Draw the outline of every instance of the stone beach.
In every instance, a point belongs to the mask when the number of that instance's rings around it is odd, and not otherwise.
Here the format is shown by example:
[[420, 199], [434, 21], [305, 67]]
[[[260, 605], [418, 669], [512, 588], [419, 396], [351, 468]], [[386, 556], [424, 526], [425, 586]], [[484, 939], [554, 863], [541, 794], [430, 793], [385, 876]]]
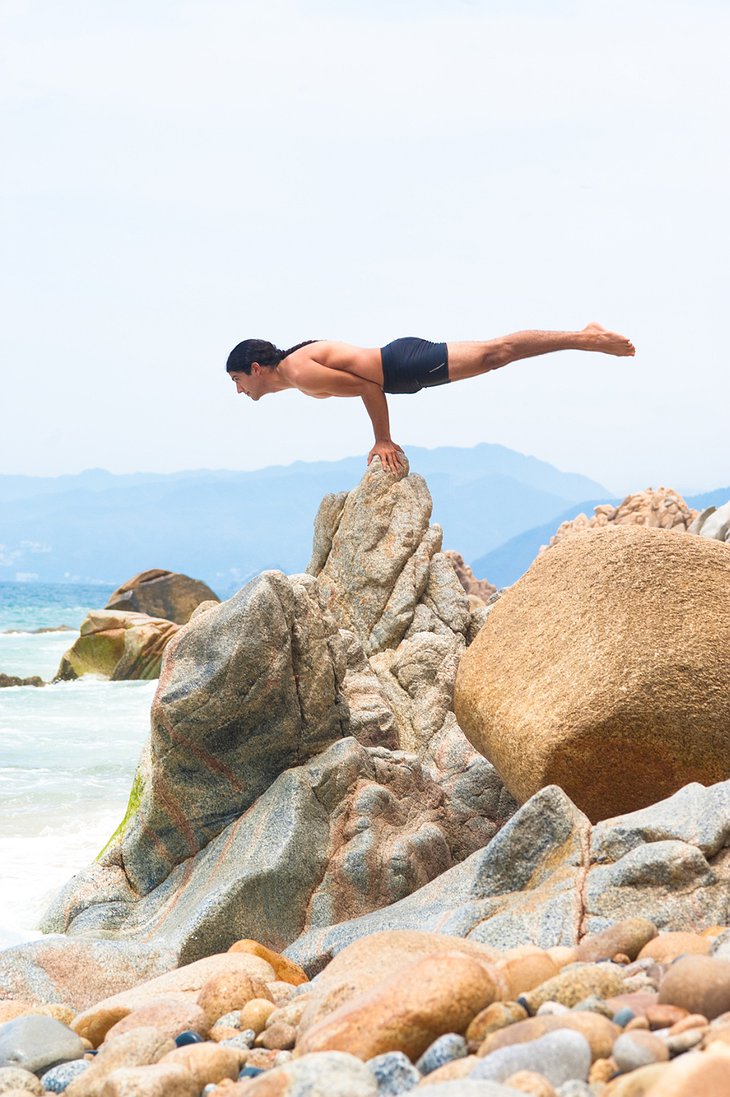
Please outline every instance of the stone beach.
[[64, 660], [78, 674], [94, 668], [96, 637], [113, 617], [113, 636], [100, 645], [99, 663], [109, 676], [161, 668], [151, 725], [124, 820], [96, 861], [68, 882], [44, 916], [44, 938], [0, 951], [0, 1095], [65, 1093], [72, 1097], [379, 1097], [424, 1089], [435, 1097], [727, 1097], [730, 1084], [730, 555], [724, 509], [696, 516], [673, 493], [643, 496], [565, 530], [512, 588], [494, 594], [443, 552], [425, 481], [411, 473], [385, 474], [377, 457], [353, 492], [325, 497], [316, 520], [312, 561], [305, 576], [265, 572], [227, 602], [217, 603], [186, 580], [180, 621], [146, 616], [174, 603], [174, 575], [146, 572], [117, 591], [118, 606], [96, 614], [81, 655]]

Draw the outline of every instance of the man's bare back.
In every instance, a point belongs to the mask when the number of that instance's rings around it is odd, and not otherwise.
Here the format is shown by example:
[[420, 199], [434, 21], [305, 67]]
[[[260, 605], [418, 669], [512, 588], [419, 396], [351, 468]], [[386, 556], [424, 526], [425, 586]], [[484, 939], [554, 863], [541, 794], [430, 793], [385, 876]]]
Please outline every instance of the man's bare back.
[[397, 471], [401, 448], [391, 439], [386, 392], [414, 392], [421, 388], [475, 377], [519, 360], [568, 349], [598, 352], [620, 357], [633, 356], [636, 350], [630, 340], [594, 322], [577, 332], [523, 331], [488, 341], [464, 341], [438, 344], [412, 338], [397, 340], [383, 348], [365, 348], [337, 341], [323, 340], [309, 342], [284, 353], [264, 341], [249, 340], [238, 345], [229, 357], [227, 369], [239, 391], [257, 402], [265, 394], [294, 388], [309, 396], [320, 399], [331, 397], [361, 397], [370, 417], [375, 435], [375, 443], [368, 456], [368, 464], [377, 453], [386, 469]]

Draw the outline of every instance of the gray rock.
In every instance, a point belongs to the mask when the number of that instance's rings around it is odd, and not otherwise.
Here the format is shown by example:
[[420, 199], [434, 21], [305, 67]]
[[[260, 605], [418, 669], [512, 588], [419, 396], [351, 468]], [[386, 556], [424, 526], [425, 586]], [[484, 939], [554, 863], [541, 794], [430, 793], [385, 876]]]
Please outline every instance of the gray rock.
[[[370, 915], [305, 934], [285, 951], [309, 971], [318, 971], [328, 959], [357, 938], [386, 929], [410, 929], [429, 930], [469, 938], [503, 948], [534, 942], [544, 947], [574, 943], [581, 916], [580, 895], [576, 885], [587, 856], [590, 824], [560, 789], [551, 786], [537, 794], [515, 814], [488, 845], [403, 900]], [[527, 910], [522, 888], [530, 888], [530, 902]]]
[[399, 1094], [407, 1092], [417, 1086], [421, 1079], [421, 1075], [403, 1052], [394, 1051], [382, 1054], [367, 1061], [367, 1065], [374, 1075], [377, 1083], [379, 1097], [395, 1097]]
[[556, 1030], [527, 1043], [503, 1047], [485, 1056], [474, 1068], [469, 1077], [473, 1079], [486, 1079], [502, 1082], [517, 1071], [530, 1070], [543, 1074], [555, 1087], [573, 1079], [586, 1082], [592, 1059], [591, 1050], [587, 1040], [580, 1033], [569, 1030]]
[[656, 1062], [665, 1061], [668, 1057], [668, 1052], [662, 1040], [657, 1036], [648, 1039], [639, 1037], [635, 1038], [634, 1032], [624, 1032], [613, 1043], [612, 1055], [620, 1072], [626, 1073]]
[[473, 939], [502, 948], [532, 943], [544, 947], [578, 944], [578, 939], [632, 916], [649, 916], [660, 930], [696, 929], [726, 923], [730, 867], [724, 851], [730, 840], [730, 781], [713, 786], [690, 785], [662, 803], [592, 826], [558, 787], [547, 787], [530, 799], [485, 847], [402, 901], [356, 920], [305, 934], [286, 951], [313, 972], [354, 939], [386, 929], [426, 929]]
[[468, 1053], [467, 1045], [463, 1036], [455, 1033], [447, 1033], [436, 1039], [426, 1050], [415, 1064], [417, 1070], [424, 1075], [429, 1074], [451, 1061], [465, 1057]]
[[152, 569], [136, 575], [119, 587], [110, 597], [105, 609], [139, 612], [155, 617], [169, 620], [181, 625], [187, 623], [195, 609], [202, 603], [210, 601], [217, 604], [220, 600], [205, 583], [182, 574], [159, 569]]
[[20, 1017], [0, 1025], [0, 1067], [20, 1067], [32, 1073], [40, 1073], [57, 1064], [84, 1057], [85, 1049], [80, 1039], [70, 1028], [51, 1017], [31, 1015]]
[[41, 1082], [45, 1090], [54, 1093], [64, 1093], [69, 1083], [89, 1068], [89, 1062], [83, 1059], [79, 1059], [52, 1068], [41, 1076]]
[[268, 1071], [266, 1076], [274, 1090], [277, 1083], [287, 1082], [286, 1097], [378, 1097], [377, 1083], [374, 1076], [366, 1064], [352, 1055], [340, 1052], [322, 1052], [309, 1054]]
[[[453, 813], [441, 789], [415, 755], [362, 746], [351, 738], [338, 741], [314, 759], [279, 776], [247, 813], [215, 838], [192, 861], [175, 869], [163, 884], [139, 899], [132, 894], [121, 869], [117, 870], [118, 889], [113, 901], [98, 902], [98, 879], [106, 870], [92, 867], [85, 890], [76, 877], [56, 904], [57, 918], [72, 936], [85, 933], [150, 934], [157, 930], [185, 964], [215, 951], [224, 951], [238, 938], [265, 938], [270, 947], [281, 948], [311, 926], [329, 926], [396, 901], [446, 872], [464, 851], [465, 837], [461, 813]], [[87, 888], [90, 899], [85, 909], [80, 904]]]
[[596, 1093], [592, 1087], [586, 1082], [575, 1080], [570, 1080], [557, 1088], [557, 1097], [596, 1097]]

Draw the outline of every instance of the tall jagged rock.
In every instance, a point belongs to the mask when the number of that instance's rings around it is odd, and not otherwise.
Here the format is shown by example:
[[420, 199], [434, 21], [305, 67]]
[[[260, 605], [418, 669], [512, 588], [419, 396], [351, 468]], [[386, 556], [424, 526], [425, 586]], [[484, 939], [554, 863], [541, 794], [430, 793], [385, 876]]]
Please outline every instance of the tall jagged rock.
[[98, 862], [70, 881], [45, 918], [45, 929], [135, 938], [152, 935], [173, 943], [187, 957], [222, 947], [237, 936], [253, 936], [280, 948], [311, 925], [327, 925], [399, 900], [488, 842], [515, 808], [491, 764], [469, 745], [454, 719], [452, 702], [457, 663], [479, 621], [441, 546], [441, 529], [430, 525], [431, 498], [422, 477], [385, 472], [376, 458], [352, 493], [325, 497], [316, 520], [313, 559], [305, 576], [265, 572], [226, 603], [201, 605], [168, 646], [152, 711], [152, 731], [139, 768], [126, 817]]

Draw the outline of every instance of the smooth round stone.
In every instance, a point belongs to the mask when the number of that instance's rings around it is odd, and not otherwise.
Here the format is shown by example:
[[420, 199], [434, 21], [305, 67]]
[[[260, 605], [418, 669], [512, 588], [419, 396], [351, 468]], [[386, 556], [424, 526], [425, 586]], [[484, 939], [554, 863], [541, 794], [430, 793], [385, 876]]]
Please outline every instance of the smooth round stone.
[[416, 1069], [423, 1075], [429, 1074], [453, 1060], [465, 1057], [468, 1053], [466, 1042], [462, 1036], [455, 1033], [448, 1033], [439, 1037], [431, 1044], [417, 1061], [415, 1065]]
[[49, 1016], [38, 1015], [19, 1017], [0, 1026], [0, 1067], [21, 1067], [32, 1073], [41, 1073], [60, 1063], [82, 1058], [85, 1051], [84, 1045], [73, 1030]]
[[55, 1093], [63, 1093], [68, 1085], [88, 1068], [90, 1064], [87, 1060], [81, 1059], [62, 1064], [52, 1068], [41, 1076], [40, 1080], [45, 1090]]
[[622, 1028], [623, 1028], [636, 1016], [634, 1012], [627, 1007], [619, 1010], [614, 1014], [612, 1019], [615, 1024]]
[[245, 1066], [239, 1074], [239, 1080], [250, 1078], [254, 1078], [264, 1073], [263, 1069], [255, 1067]]
[[175, 1037], [175, 1044], [179, 1047], [181, 1047], [196, 1043], [204, 1042], [204, 1037], [194, 1030], [185, 1030]]
[[369, 1060], [366, 1064], [375, 1076], [379, 1097], [394, 1097], [399, 1094], [407, 1092], [417, 1086], [421, 1079], [421, 1075], [404, 1053], [396, 1051], [384, 1053]]
[[557, 1088], [557, 1093], [558, 1097], [595, 1097], [595, 1091], [588, 1083], [578, 1080], [570, 1080]]
[[530, 1097], [556, 1097], [556, 1091], [552, 1084], [542, 1075], [532, 1071], [520, 1071], [505, 1080], [505, 1086], [515, 1090]]
[[612, 1056], [618, 1068], [623, 1074], [651, 1064], [668, 1060], [669, 1052], [665, 1043], [656, 1035], [650, 1032], [641, 1030], [630, 1031], [620, 1035], [613, 1045]]
[[558, 1029], [528, 1043], [510, 1045], [489, 1053], [476, 1066], [469, 1077], [473, 1079], [486, 1079], [502, 1082], [511, 1075], [520, 1071], [529, 1070], [544, 1075], [555, 1087], [571, 1079], [587, 1080], [592, 1060], [591, 1048], [586, 1038], [574, 1030]]
[[229, 1028], [240, 1029], [240, 1017], [241, 1011], [234, 1010], [218, 1018], [213, 1027], [221, 1026]]
[[210, 1083], [205, 1086], [201, 1092], [201, 1097], [208, 1097], [215, 1092], [218, 1088], [217, 1084]]
[[669, 968], [661, 982], [658, 1004], [670, 1004], [685, 1008], [690, 1013], [701, 1014], [711, 1020], [730, 1009], [730, 960], [707, 956], [694, 955], [683, 957], [675, 961]]

